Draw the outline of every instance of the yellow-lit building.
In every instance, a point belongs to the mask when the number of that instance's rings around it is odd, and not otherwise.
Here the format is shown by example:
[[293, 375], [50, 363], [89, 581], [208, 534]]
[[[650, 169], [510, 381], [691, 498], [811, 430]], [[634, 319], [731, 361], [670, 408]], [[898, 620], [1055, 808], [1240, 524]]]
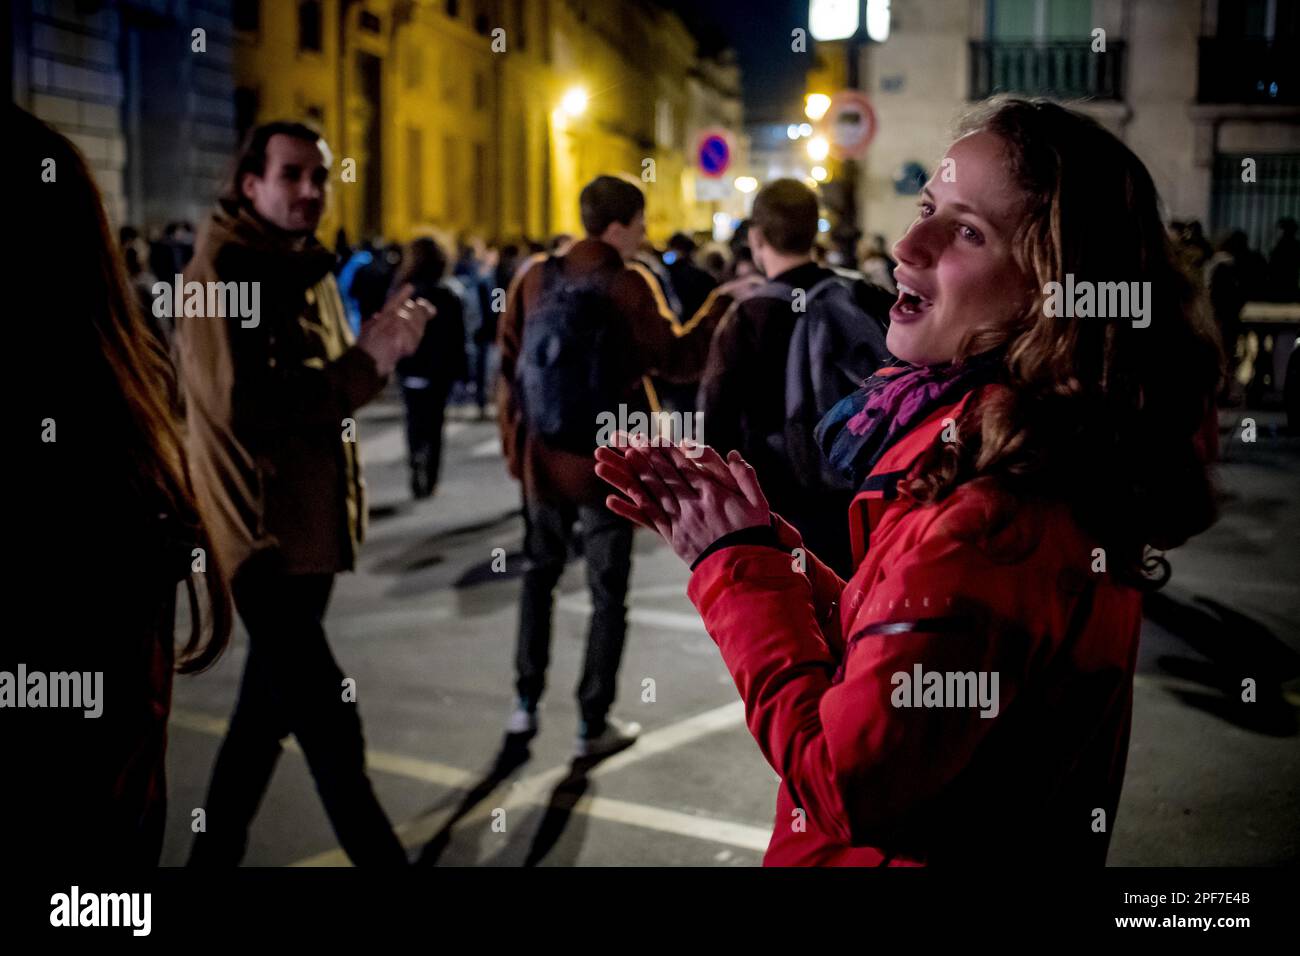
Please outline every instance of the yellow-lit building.
[[[735, 61], [699, 60], [696, 39], [675, 15], [654, 4], [585, 0], [239, 0], [233, 4], [236, 121], [240, 129], [277, 117], [309, 118], [321, 126], [336, 156], [333, 204], [320, 234], [328, 238], [341, 226], [353, 242], [368, 235], [403, 240], [422, 232], [541, 238], [560, 232], [579, 232], [577, 197], [583, 184], [598, 173], [624, 173], [638, 180], [647, 193], [650, 237], [661, 240], [676, 229], [709, 229], [712, 215], [729, 204], [696, 200], [694, 151], [698, 130], [730, 117], [740, 150], [740, 88]], [[344, 160], [354, 161], [355, 181], [346, 181]]]

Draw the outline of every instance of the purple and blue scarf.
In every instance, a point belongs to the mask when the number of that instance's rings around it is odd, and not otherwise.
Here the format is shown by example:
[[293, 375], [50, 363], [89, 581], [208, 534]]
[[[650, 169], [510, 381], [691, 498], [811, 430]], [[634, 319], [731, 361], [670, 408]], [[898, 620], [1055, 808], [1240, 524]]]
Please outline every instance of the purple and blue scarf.
[[959, 364], [913, 365], [901, 361], [883, 367], [864, 382], [861, 389], [839, 401], [819, 423], [813, 434], [831, 466], [851, 481], [854, 488], [858, 490], [886, 451], [937, 408], [957, 402], [969, 391], [998, 379], [1003, 366], [1001, 350], [994, 350], [971, 358]]

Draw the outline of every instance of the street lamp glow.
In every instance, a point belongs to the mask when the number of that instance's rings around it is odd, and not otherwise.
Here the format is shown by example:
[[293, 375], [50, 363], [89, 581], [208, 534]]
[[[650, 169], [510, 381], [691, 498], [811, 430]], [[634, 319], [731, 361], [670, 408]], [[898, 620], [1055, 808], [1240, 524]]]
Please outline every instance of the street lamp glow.
[[805, 115], [814, 122], [820, 121], [824, 116], [829, 108], [831, 102], [830, 97], [823, 93], [812, 93], [807, 96], [805, 102]]
[[878, 42], [884, 42], [889, 38], [891, 14], [890, 7], [890, 0], [867, 0], [866, 19], [867, 32], [871, 40]]
[[573, 87], [566, 92], [561, 101], [561, 109], [569, 116], [575, 117], [584, 113], [588, 105], [588, 96], [585, 90], [580, 87]]
[[797, 140], [800, 135], [800, 130], [798, 124], [791, 124], [787, 126], [786, 132], [789, 140]]
[[799, 126], [799, 131], [801, 136], [806, 137], [813, 135], [813, 127], [808, 123], [804, 123]]
[[809, 156], [813, 161], [818, 162], [825, 160], [829, 153], [829, 143], [825, 137], [818, 136], [809, 140], [807, 147], [807, 151]]
[[828, 175], [827, 170], [821, 165], [815, 166], [810, 171], [812, 178], [818, 182], [822, 182], [826, 180]]
[[855, 33], [861, 20], [861, 0], [809, 0], [809, 32], [815, 40], [823, 41], [847, 39]]
[[751, 176], [740, 176], [735, 179], [734, 184], [735, 188], [741, 192], [747, 194], [755, 191], [758, 186], [757, 180]]

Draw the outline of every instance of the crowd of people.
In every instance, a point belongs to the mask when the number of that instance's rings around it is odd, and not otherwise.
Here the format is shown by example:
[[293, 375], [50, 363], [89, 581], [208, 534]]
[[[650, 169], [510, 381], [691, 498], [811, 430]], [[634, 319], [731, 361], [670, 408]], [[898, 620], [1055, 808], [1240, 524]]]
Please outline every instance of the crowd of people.
[[[727, 245], [679, 231], [659, 250], [645, 238], [646, 195], [634, 179], [599, 175], [580, 192], [581, 235], [488, 246], [475, 239], [322, 245], [316, 237], [329, 189], [331, 152], [314, 128], [280, 121], [253, 130], [198, 236], [181, 224], [150, 247], [131, 229], [112, 243], [94, 181], [66, 139], [24, 114], [24, 150], [61, 157], [59, 227], [86, 247], [73, 293], [84, 306], [63, 336], [90, 396], [48, 380], [33, 415], [58, 421], [58, 444], [31, 499], [65, 510], [63, 531], [100, 553], [139, 552], [97, 575], [96, 604], [59, 607], [58, 634], [99, 634], [92, 646], [26, 647], [29, 659], [80, 671], [102, 659], [115, 719], [93, 730], [60, 723], [30, 746], [83, 747], [90, 759], [50, 771], [93, 803], [98, 835], [67, 845], [68, 858], [105, 859], [112, 849], [156, 862], [164, 797], [163, 755], [173, 667], [201, 671], [228, 644], [234, 608], [248, 633], [250, 651], [190, 857], [192, 865], [237, 864], [285, 737], [297, 737], [341, 846], [356, 864], [402, 865], [407, 858], [366, 776], [362, 727], [323, 627], [335, 575], [358, 566], [367, 513], [361, 463], [346, 423], [394, 380], [405, 402], [413, 497], [437, 493], [445, 407], [456, 400], [496, 416], [506, 470], [521, 484], [525, 555], [506, 734], [524, 742], [536, 734], [549, 665], [554, 591], [577, 538], [592, 598], [573, 757], [592, 761], [634, 744], [641, 728], [612, 714], [625, 639], [634, 525], [656, 531], [691, 568], [689, 592], [744, 699], [751, 733], [782, 781], [768, 863], [922, 865], [989, 855], [1103, 861], [1111, 828], [1095, 828], [1096, 807], [1113, 822], [1124, 766], [1146, 549], [1174, 547], [1213, 521], [1214, 398], [1224, 370], [1218, 340], [1201, 310], [1205, 295], [1161, 223], [1152, 179], [1136, 155], [1095, 123], [1058, 105], [1006, 99], [975, 112], [948, 151], [964, 171], [961, 183], [930, 182], [911, 227], [891, 249], [873, 235], [856, 263], [820, 246], [817, 195], [797, 179], [768, 182]], [[1146, 279], [1158, 287], [1151, 330], [1052, 316], [1034, 291], [1065, 274]], [[252, 326], [189, 315], [151, 331], [143, 288], [163, 268], [200, 283], [261, 283], [262, 318]], [[1001, 673], [1000, 718], [957, 709], [907, 711], [891, 705], [891, 674], [917, 668]], [[652, 428], [601, 441], [597, 421], [609, 412], [703, 414], [703, 442]], [[174, 658], [172, 624], [177, 581], [188, 584], [194, 632]], [[25, 820], [48, 820], [67, 805], [8, 789]], [[62, 557], [33, 529], [33, 594]], [[91, 498], [66, 491], [68, 480], [93, 470], [100, 479]], [[1273, 273], [1295, 262], [1293, 222]], [[1110, 555], [1110, 573], [1088, 573], [1098, 547]]]

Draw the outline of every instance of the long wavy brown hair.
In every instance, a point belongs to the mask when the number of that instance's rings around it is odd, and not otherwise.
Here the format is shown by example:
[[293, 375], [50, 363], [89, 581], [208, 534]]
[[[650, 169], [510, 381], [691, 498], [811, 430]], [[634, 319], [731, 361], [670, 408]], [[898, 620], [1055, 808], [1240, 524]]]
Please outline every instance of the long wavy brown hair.
[[[85, 377], [68, 385], [80, 391], [70, 398], [86, 426], [82, 433], [97, 435], [106, 456], [91, 465], [100, 472], [86, 477], [100, 485], [124, 488], [140, 514], [159, 515], [174, 533], [177, 554], [159, 555], [164, 574], [180, 559], [189, 560], [190, 544], [205, 549], [208, 571], [186, 578], [191, 620], [190, 636], [175, 658], [181, 673], [200, 671], [214, 662], [229, 641], [233, 619], [229, 593], [201, 517], [202, 512], [193, 490], [172, 396], [177, 393], [173, 366], [163, 346], [146, 323], [126, 275], [124, 259], [110, 230], [101, 194], [82, 154], [62, 135], [12, 104], [8, 115], [23, 169], [39, 171], [46, 163], [57, 177], [58, 189], [24, 183], [19, 201], [31, 210], [21, 221], [30, 254], [18, 281], [36, 289], [57, 289], [59, 309], [47, 322], [50, 351]], [[206, 601], [199, 602], [198, 581], [206, 588]], [[149, 529], [138, 529], [143, 540]]]
[[[996, 348], [1003, 351], [1007, 389], [991, 390], [987, 400], [969, 405], [953, 442], [936, 441], [901, 487], [921, 503], [942, 500], [964, 481], [991, 478], [1011, 501], [1039, 498], [1067, 501], [1080, 525], [1105, 547], [1110, 569], [1139, 584], [1147, 548], [1168, 549], [1210, 526], [1217, 510], [1207, 462], [1215, 442], [1214, 399], [1223, 369], [1222, 351], [1199, 285], [1182, 268], [1164, 229], [1156, 186], [1141, 160], [1116, 137], [1085, 115], [1048, 101], [997, 98], [979, 106], [959, 126], [958, 135], [985, 130], [1005, 142], [1010, 170], [1025, 195], [1025, 211], [1014, 239], [1015, 260], [1038, 291], [1019, 319], [1007, 327], [973, 329], [960, 349], [958, 360]], [[1128, 320], [1051, 316], [1045, 307], [1047, 283], [1064, 282], [1069, 273], [1077, 282], [1150, 282], [1150, 325], [1139, 329]]]

